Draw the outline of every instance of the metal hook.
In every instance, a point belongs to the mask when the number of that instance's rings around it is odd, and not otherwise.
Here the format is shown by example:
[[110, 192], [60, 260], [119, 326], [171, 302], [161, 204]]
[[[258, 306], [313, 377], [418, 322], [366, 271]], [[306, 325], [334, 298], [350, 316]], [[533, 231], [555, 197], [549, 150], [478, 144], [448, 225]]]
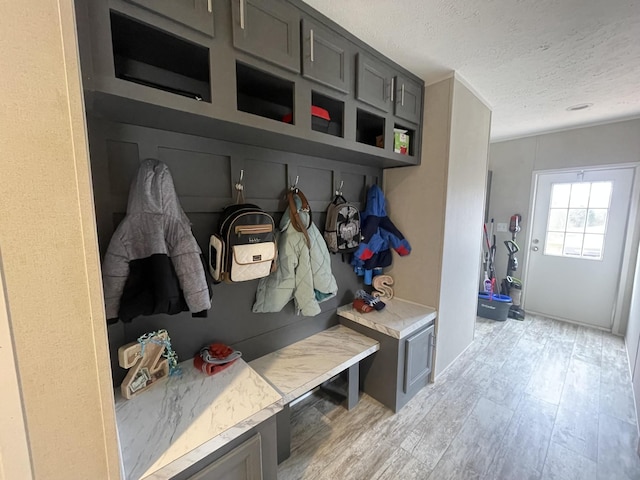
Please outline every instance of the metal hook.
[[341, 180], [340, 183], [340, 185], [338, 189], [336, 189], [335, 194], [336, 195], [342, 195], [342, 190], [344, 183], [345, 182]]
[[290, 190], [294, 191], [295, 189], [296, 191], [299, 179], [299, 176], [296, 176], [296, 178], [295, 183], [290, 186]]
[[240, 172], [240, 177], [239, 181], [235, 184], [235, 189], [239, 191], [242, 191], [243, 189], [243, 183], [244, 171], [243, 168]]

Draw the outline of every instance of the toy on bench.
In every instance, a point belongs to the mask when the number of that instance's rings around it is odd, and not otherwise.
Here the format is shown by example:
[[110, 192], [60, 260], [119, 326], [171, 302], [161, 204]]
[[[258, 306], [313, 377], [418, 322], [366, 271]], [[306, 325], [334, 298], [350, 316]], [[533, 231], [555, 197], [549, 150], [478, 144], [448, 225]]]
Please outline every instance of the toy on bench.
[[123, 346], [118, 349], [118, 360], [121, 367], [129, 370], [121, 385], [121, 392], [124, 398], [130, 399], [151, 387], [155, 382], [167, 376], [179, 373], [177, 365], [177, 357], [171, 347], [170, 338], [166, 330], [160, 330], [156, 332], [147, 333], [141, 336], [136, 341]]

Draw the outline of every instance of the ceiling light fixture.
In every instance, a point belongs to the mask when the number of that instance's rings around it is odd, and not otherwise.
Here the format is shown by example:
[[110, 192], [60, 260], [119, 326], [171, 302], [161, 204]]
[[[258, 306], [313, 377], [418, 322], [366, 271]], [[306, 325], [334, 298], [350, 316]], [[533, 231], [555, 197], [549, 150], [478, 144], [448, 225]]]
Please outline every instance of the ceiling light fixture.
[[584, 104], [579, 104], [571, 106], [566, 108], [567, 111], [578, 111], [582, 110], [587, 109], [593, 106], [593, 103], [582, 103]]

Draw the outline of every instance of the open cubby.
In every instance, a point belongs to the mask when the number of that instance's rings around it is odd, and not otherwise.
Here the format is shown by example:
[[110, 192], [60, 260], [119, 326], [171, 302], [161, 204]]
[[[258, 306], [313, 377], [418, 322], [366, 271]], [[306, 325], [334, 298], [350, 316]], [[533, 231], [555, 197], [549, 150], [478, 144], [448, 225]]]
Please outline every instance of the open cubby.
[[112, 11], [111, 16], [111, 27], [115, 74], [117, 78], [202, 101], [211, 102], [211, 91], [209, 61], [209, 49], [185, 40]]
[[[411, 156], [415, 156], [415, 142], [416, 130], [394, 122], [394, 132], [395, 134], [395, 129], [406, 130], [406, 134], [409, 136], [408, 143], [408, 151], [405, 155]], [[396, 150], [394, 142], [394, 153]], [[394, 140], [395, 143], [395, 137]], [[398, 153], [400, 152], [395, 152]]]
[[294, 124], [293, 112], [294, 92], [294, 83], [244, 64], [237, 61], [236, 67], [237, 101], [238, 110], [263, 117]]
[[361, 109], [357, 109], [356, 141], [365, 144], [384, 148], [385, 119], [381, 117]]
[[339, 137], [343, 137], [344, 102], [337, 100], [314, 91], [312, 91], [312, 107], [317, 107], [326, 110], [330, 118], [330, 121], [312, 116], [312, 128], [313, 130]]

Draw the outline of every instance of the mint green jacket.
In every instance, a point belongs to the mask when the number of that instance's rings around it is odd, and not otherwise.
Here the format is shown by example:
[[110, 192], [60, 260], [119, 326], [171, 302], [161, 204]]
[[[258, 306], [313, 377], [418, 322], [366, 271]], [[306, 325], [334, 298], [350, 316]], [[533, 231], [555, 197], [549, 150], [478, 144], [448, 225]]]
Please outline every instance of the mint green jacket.
[[[297, 231], [291, 223], [288, 208], [282, 218], [277, 235], [278, 249], [278, 269], [267, 277], [261, 279], [258, 285], [253, 312], [257, 313], [280, 312], [291, 299], [295, 301], [296, 312], [305, 316], [314, 316], [320, 313], [320, 303], [333, 297], [337, 294], [337, 284], [331, 270], [331, 258], [322, 235], [312, 222], [308, 230], [311, 248], [308, 247], [303, 233]], [[299, 210], [302, 222], [306, 224], [309, 219], [308, 213]], [[300, 208], [301, 203], [296, 196], [296, 205]]]

